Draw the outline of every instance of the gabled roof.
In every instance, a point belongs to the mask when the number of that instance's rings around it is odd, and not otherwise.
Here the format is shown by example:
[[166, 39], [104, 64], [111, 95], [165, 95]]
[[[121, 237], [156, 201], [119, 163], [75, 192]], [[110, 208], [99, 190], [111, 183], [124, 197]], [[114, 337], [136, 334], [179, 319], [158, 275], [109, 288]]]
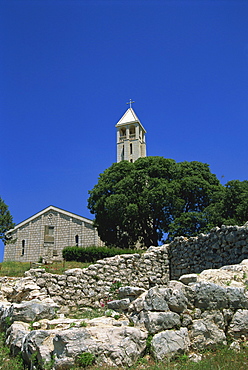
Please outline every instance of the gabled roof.
[[118, 122], [115, 127], [117, 127], [123, 125], [134, 123], [139, 123], [145, 132], [147, 132], [146, 131], [140, 121], [132, 108], [129, 108], [124, 114], [120, 120]]
[[66, 211], [57, 207], [51, 205], [46, 208], [30, 217], [18, 224], [12, 229], [7, 232], [6, 234], [13, 231], [31, 221], [50, 211], [54, 211], [65, 215], [69, 217], [72, 217], [81, 221], [87, 222], [88, 223], [92, 225], [93, 223], [93, 221], [89, 219], [78, 215], [71, 212]]

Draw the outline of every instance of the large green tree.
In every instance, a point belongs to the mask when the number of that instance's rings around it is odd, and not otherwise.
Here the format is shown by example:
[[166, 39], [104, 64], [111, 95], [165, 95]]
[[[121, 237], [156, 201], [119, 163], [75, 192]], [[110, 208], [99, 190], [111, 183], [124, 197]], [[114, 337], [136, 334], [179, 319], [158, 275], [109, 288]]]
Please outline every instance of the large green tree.
[[248, 181], [230, 180], [225, 186], [219, 194], [217, 200], [208, 208], [209, 212], [211, 218], [213, 223], [217, 226], [219, 226], [223, 224], [228, 225], [242, 225], [248, 221]]
[[[160, 157], [148, 157], [139, 159], [133, 163], [123, 161], [114, 164], [100, 175], [98, 183], [89, 193], [88, 206], [90, 210], [95, 216], [95, 225], [102, 240], [108, 245], [117, 245], [121, 247], [133, 247], [138, 241], [145, 246], [156, 245], [162, 240], [164, 233], [168, 233], [169, 237], [184, 233], [192, 235], [208, 227], [207, 217], [204, 213], [205, 208], [209, 206], [214, 198], [214, 194], [219, 191], [221, 186], [215, 175], [210, 172], [208, 165], [198, 162], [187, 162], [177, 163], [173, 160]], [[182, 217], [185, 213], [188, 217]]]
[[8, 241], [6, 239], [5, 233], [16, 225], [13, 223], [13, 219], [8, 209], [8, 207], [5, 203], [1, 197], [0, 199], [0, 240], [1, 238], [4, 242]]

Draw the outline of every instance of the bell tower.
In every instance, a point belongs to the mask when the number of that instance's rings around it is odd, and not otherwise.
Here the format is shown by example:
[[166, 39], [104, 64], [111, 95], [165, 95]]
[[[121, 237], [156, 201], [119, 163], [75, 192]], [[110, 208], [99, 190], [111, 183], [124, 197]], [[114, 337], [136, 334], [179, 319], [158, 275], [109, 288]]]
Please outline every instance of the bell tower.
[[130, 102], [128, 103], [130, 106], [116, 125], [117, 131], [117, 163], [123, 160], [126, 160], [130, 162], [134, 162], [136, 160], [140, 157], [146, 157], [146, 146], [145, 137], [146, 131], [132, 108], [132, 103], [134, 103], [130, 98]]

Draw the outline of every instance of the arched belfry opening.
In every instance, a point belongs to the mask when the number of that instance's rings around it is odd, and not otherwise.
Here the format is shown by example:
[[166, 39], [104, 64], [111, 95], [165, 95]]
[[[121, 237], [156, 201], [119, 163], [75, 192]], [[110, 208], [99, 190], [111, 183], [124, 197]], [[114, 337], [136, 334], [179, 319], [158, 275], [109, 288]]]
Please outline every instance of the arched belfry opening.
[[116, 125], [117, 131], [117, 162], [124, 160], [131, 162], [133, 162], [141, 157], [146, 157], [146, 146], [145, 137], [146, 131], [137, 116], [132, 107], [132, 100], [129, 101], [130, 106]]

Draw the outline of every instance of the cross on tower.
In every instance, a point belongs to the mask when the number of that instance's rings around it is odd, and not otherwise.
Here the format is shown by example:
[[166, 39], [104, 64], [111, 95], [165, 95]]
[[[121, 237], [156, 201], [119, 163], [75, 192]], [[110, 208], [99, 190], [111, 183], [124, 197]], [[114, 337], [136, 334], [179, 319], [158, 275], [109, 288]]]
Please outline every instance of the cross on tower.
[[132, 107], [132, 103], [136, 102], [134, 100], [133, 102], [131, 98], [130, 101], [125, 104], [129, 104], [130, 106], [131, 109]]

